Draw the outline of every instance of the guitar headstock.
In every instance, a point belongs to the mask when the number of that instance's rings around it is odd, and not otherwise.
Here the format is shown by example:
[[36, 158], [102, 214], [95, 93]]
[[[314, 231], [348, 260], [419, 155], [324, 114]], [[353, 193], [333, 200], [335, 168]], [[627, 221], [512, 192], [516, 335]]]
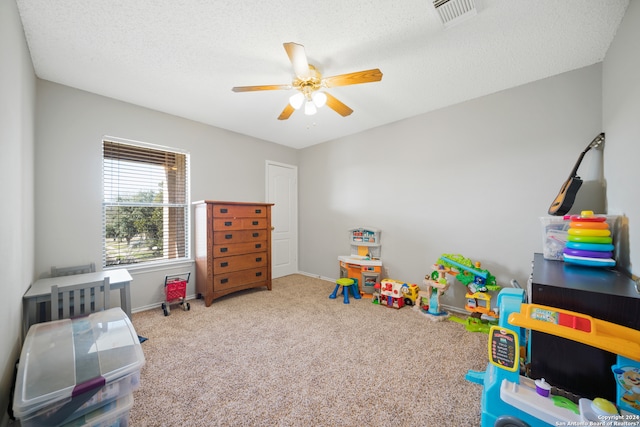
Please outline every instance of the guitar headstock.
[[603, 144], [605, 140], [605, 135], [604, 133], [600, 133], [589, 145], [587, 149], [597, 148]]

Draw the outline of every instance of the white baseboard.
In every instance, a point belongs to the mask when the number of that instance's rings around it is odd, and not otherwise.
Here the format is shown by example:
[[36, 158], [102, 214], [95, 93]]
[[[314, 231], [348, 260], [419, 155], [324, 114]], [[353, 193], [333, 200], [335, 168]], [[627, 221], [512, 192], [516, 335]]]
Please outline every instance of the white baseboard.
[[299, 270], [297, 274], [305, 275], [306, 276], [323, 280], [335, 283], [335, 281], [338, 279], [330, 278], [316, 274], [309, 273], [300, 271]]
[[464, 309], [456, 306], [447, 305], [442, 303], [441, 308], [447, 311], [451, 311], [459, 314], [470, 315], [471, 313]]

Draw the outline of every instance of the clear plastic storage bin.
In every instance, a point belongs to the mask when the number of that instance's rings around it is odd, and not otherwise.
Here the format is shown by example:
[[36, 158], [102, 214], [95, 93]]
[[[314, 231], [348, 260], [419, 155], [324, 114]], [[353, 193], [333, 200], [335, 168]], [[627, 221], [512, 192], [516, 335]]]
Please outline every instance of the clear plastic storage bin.
[[79, 417], [64, 425], [64, 427], [126, 427], [129, 423], [129, 412], [133, 405], [133, 398], [132, 394], [128, 394], [120, 398], [104, 405], [98, 409], [85, 415]]
[[[570, 227], [570, 215], [564, 216], [552, 216], [540, 217], [542, 228], [542, 236], [543, 258], [551, 260], [563, 260], [563, 254], [568, 238], [568, 231]], [[621, 217], [617, 215], [606, 215], [606, 221], [609, 226], [613, 240], [613, 244], [617, 246], [616, 238], [620, 225]]]
[[23, 426], [57, 426], [66, 424], [79, 417], [94, 411], [129, 394], [138, 387], [140, 370], [145, 360], [137, 334], [130, 321], [121, 308], [117, 307], [78, 318], [35, 324], [28, 331], [19, 360], [13, 406], [14, 416], [20, 420]]
[[542, 228], [542, 251], [544, 259], [555, 260], [563, 260], [563, 252], [565, 248], [567, 240], [570, 220], [566, 220], [561, 216], [548, 216], [546, 217], [540, 217]]

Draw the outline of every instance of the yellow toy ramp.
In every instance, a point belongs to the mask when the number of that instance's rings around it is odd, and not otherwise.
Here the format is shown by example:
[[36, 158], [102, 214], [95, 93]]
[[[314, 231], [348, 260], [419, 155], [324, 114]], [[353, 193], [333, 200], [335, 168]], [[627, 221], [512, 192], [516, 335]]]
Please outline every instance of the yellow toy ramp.
[[513, 325], [547, 333], [569, 339], [611, 352], [640, 362], [640, 331], [602, 320], [596, 319], [590, 316], [552, 307], [534, 304], [522, 304], [520, 312], [511, 313], [508, 318], [508, 322]]

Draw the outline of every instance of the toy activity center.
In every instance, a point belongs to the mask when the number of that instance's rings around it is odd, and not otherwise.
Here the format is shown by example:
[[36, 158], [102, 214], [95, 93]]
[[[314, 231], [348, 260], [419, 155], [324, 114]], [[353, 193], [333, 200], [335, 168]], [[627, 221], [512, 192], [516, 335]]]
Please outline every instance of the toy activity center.
[[381, 248], [381, 244], [380, 239], [381, 233], [379, 229], [367, 227], [360, 227], [349, 230], [349, 240], [351, 251], [350, 255], [338, 257], [340, 268], [340, 278], [351, 278], [358, 283], [362, 291], [368, 294], [373, 294], [375, 284], [381, 280], [382, 262], [380, 258]]
[[[490, 362], [485, 372], [469, 372], [467, 378], [482, 385], [484, 389], [482, 400], [482, 426], [515, 426], [520, 427], [540, 425], [640, 425], [640, 331], [573, 312], [535, 304], [525, 304], [524, 290], [518, 289], [504, 289], [499, 296], [499, 304], [501, 315], [499, 325], [492, 326], [489, 333], [488, 348]], [[609, 400], [599, 397], [592, 399], [582, 397], [576, 402], [561, 394], [552, 394], [552, 387], [543, 377], [536, 380], [521, 375], [519, 364], [521, 343], [526, 342], [526, 329], [539, 331], [617, 354], [615, 364], [611, 366], [611, 376], [616, 382], [616, 394], [615, 405]]]

